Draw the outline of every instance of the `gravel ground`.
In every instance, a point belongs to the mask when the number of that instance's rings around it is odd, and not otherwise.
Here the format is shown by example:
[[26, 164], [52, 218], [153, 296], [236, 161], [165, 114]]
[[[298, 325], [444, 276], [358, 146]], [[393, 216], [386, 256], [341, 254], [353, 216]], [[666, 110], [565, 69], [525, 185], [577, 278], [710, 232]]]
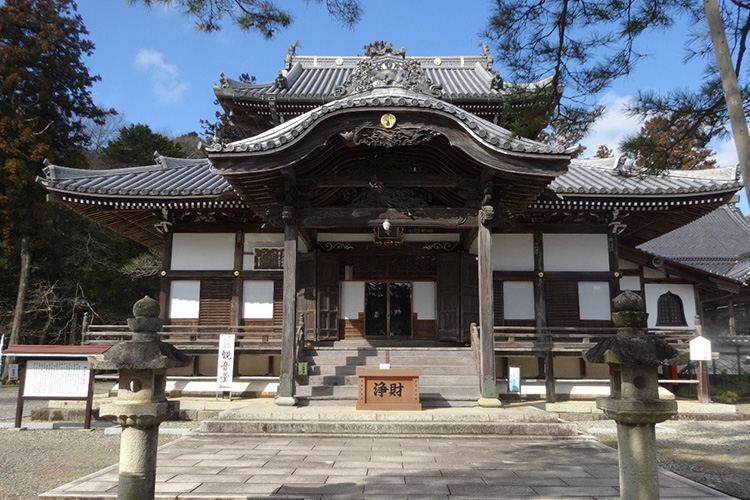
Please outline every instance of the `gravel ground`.
[[[101, 427], [87, 432], [81, 429], [35, 430], [21, 431], [0, 427], [0, 500], [31, 500], [41, 493], [118, 462], [120, 435], [105, 434]], [[659, 452], [659, 464], [666, 469], [741, 499], [750, 500], [750, 422], [670, 421], [657, 425], [657, 444]], [[616, 445], [615, 423], [611, 421], [587, 421], [578, 423], [581, 430], [612, 446]], [[0, 422], [13, 422], [16, 392], [15, 387], [0, 387]], [[27, 417], [33, 407], [46, 407], [46, 402], [33, 401], [25, 405], [24, 423], [30, 422]], [[166, 422], [163, 427], [197, 426], [195, 423]], [[160, 435], [160, 445], [175, 439], [177, 435]]]
[[[668, 421], [657, 425], [656, 429], [658, 462], [661, 467], [690, 479], [744, 500], [750, 500], [750, 422], [685, 421]], [[616, 448], [616, 427], [614, 421], [577, 422], [581, 430], [594, 436], [601, 442]]]

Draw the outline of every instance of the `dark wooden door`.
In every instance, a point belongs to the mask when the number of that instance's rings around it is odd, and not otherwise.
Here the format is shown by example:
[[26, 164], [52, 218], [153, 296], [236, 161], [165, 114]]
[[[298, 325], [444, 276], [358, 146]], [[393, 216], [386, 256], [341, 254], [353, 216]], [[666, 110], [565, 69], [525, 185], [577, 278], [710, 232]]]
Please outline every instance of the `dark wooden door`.
[[318, 340], [339, 340], [339, 289], [340, 285], [339, 280], [339, 256], [336, 254], [317, 252], [317, 301], [318, 321], [317, 325], [318, 333]]
[[317, 313], [316, 274], [317, 269], [315, 257], [315, 253], [302, 253], [297, 255], [297, 314], [303, 316], [304, 326], [304, 340], [316, 341]]
[[461, 337], [461, 253], [437, 254], [437, 282], [436, 286], [437, 316], [437, 340], [444, 341], [460, 341]]

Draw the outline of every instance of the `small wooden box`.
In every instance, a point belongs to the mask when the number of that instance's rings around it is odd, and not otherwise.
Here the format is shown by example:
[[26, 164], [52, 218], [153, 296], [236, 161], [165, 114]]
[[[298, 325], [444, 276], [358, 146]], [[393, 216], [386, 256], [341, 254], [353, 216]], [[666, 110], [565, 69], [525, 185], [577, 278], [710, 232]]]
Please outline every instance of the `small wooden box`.
[[356, 410], [421, 410], [422, 406], [419, 397], [419, 378], [422, 370], [416, 369], [358, 369], [357, 373], [359, 385], [359, 395]]

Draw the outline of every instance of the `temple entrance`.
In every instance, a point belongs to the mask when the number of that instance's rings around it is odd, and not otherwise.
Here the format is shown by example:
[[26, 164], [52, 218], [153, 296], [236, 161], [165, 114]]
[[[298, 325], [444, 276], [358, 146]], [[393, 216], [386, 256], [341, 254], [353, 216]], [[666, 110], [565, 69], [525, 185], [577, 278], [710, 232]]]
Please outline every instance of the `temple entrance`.
[[365, 335], [369, 337], [394, 338], [410, 338], [412, 334], [412, 292], [413, 286], [411, 282], [366, 282], [365, 287]]

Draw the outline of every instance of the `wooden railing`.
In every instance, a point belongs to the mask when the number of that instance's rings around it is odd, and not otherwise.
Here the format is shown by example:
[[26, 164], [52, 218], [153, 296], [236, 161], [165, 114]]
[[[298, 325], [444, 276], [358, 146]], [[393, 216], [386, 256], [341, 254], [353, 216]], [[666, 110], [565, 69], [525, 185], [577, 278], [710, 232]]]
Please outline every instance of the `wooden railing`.
[[[281, 326], [208, 326], [186, 325], [164, 325], [160, 331], [160, 340], [168, 342], [183, 350], [190, 351], [218, 351], [219, 338], [221, 334], [236, 334], [236, 350], [281, 350]], [[83, 332], [82, 343], [86, 345], [110, 345], [130, 339], [132, 334], [126, 325], [91, 325]]]
[[[569, 327], [547, 328], [541, 331], [534, 327], [495, 326], [494, 330], [496, 351], [541, 352], [551, 351], [561, 353], [578, 353], [583, 350], [589, 350], [600, 341], [617, 334], [617, 328], [601, 328]], [[694, 329], [670, 329], [654, 328], [647, 330], [647, 335], [653, 335], [661, 338], [679, 350], [688, 350], [688, 342], [698, 334]]]

